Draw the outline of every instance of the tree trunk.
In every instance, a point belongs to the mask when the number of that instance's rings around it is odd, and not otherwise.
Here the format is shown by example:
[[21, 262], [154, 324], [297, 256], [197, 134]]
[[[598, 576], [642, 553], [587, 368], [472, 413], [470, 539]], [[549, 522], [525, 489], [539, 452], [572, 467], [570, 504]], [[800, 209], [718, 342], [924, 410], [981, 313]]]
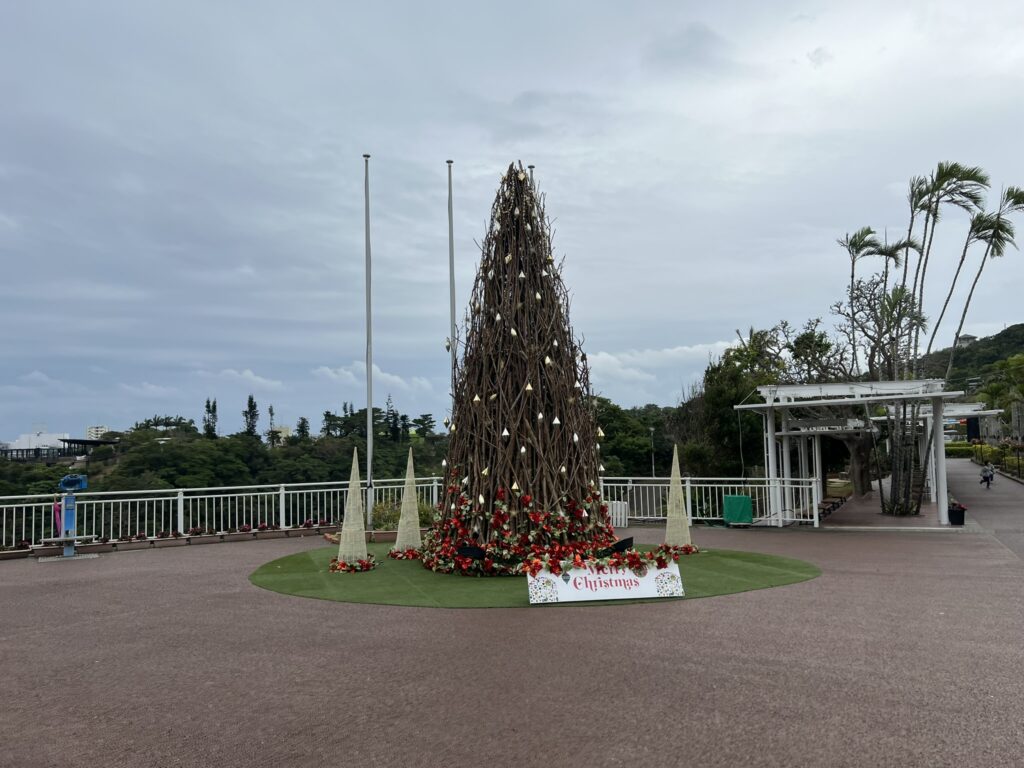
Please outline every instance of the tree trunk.
[[926, 351], [926, 355], [931, 352], [937, 333], [946, 312], [957, 282], [960, 273], [965, 262], [968, 249], [971, 243], [973, 231], [970, 227], [968, 233], [956, 271], [952, 280], [942, 309], [938, 318], [934, 324], [931, 336]]
[[850, 454], [850, 478], [853, 485], [853, 493], [855, 497], [863, 497], [872, 490], [870, 466], [870, 456], [873, 445], [871, 434], [843, 438], [843, 442]]
[[958, 327], [956, 331], [950, 351], [950, 356], [945, 376], [946, 382], [950, 378], [952, 371], [956, 347], [958, 341], [962, 330], [973, 295], [985, 265], [988, 260], [992, 246], [991, 240], [984, 253], [964, 306]]
[[[928, 243], [919, 262], [920, 272], [920, 282], [915, 275], [915, 283], [917, 306], [920, 312], [923, 306], [924, 285], [929, 255], [934, 239], [934, 232], [938, 219], [938, 203], [936, 203], [935, 210], [931, 223], [931, 230], [928, 236]], [[913, 361], [913, 373], [912, 378], [917, 378], [918, 372], [919, 356], [920, 324], [915, 323], [914, 327], [912, 351]]]

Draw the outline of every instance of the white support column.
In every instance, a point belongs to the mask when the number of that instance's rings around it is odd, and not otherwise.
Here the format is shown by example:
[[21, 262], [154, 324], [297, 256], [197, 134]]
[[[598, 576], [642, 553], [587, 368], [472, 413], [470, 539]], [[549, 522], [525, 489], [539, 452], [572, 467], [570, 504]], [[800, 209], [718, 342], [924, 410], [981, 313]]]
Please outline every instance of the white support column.
[[[928, 479], [929, 487], [933, 502], [937, 497], [936, 489], [937, 471], [936, 467], [938, 462], [933, 459], [929, 464]], [[937, 440], [942, 449], [943, 459], [944, 459], [943, 419], [941, 417], [932, 421], [938, 427], [934, 434], [933, 440]]]
[[[785, 511], [793, 516], [794, 504], [794, 496], [792, 486], [791, 441], [789, 436], [790, 426], [789, 415], [788, 410], [784, 410], [782, 414], [782, 429], [783, 433], [782, 444], [782, 468], [783, 478], [785, 485]], [[780, 518], [780, 525], [783, 523]]]
[[942, 431], [944, 402], [942, 398], [932, 398], [933, 462], [935, 466], [935, 476], [934, 499], [937, 506], [938, 518], [941, 525], [949, 525], [947, 482], [946, 472], [945, 451]]
[[768, 407], [766, 417], [766, 427], [767, 441], [766, 445], [767, 463], [767, 477], [769, 488], [769, 494], [770, 516], [775, 518], [778, 526], [782, 527], [781, 500], [779, 492], [775, 418], [774, 408]]
[[809, 438], [801, 434], [797, 443], [798, 447], [799, 467], [800, 479], [804, 481], [803, 486], [800, 492], [800, 508], [803, 513], [809, 508], [811, 495], [808, 491], [806, 485], [806, 481], [810, 476], [809, 465], [808, 446]]
[[815, 479], [813, 501], [815, 512], [816, 527], [818, 523], [818, 506], [822, 500], [822, 487], [825, 476], [824, 468], [822, 464], [821, 441], [821, 435], [814, 435], [813, 440], [813, 458], [814, 472], [813, 474]]

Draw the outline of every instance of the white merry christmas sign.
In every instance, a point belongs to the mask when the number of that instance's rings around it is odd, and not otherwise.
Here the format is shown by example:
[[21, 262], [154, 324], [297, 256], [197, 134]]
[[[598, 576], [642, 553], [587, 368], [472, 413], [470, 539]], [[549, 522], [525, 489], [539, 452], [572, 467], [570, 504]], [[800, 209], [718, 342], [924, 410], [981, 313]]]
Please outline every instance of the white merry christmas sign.
[[534, 576], [527, 575], [529, 600], [531, 604], [603, 600], [673, 597], [682, 597], [684, 592], [678, 564], [672, 562], [665, 568], [659, 569], [652, 566], [641, 576], [626, 568], [603, 568], [599, 570], [592, 566], [569, 569], [557, 576], [545, 570]]

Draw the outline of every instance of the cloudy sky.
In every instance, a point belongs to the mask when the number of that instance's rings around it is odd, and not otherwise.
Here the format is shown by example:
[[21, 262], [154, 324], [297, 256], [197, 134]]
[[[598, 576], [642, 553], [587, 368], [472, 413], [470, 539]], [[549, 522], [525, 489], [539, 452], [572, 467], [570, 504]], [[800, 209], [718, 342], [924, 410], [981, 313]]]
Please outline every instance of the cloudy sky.
[[[200, 420], [205, 397], [218, 398], [223, 432], [236, 431], [248, 392], [286, 424], [364, 399], [362, 152], [371, 153], [376, 405], [390, 393], [400, 411], [444, 415], [448, 395], [446, 159], [455, 159], [455, 227], [459, 313], [473, 279], [477, 252], [500, 173], [513, 159], [535, 164], [573, 296], [572, 321], [591, 358], [596, 389], [622, 404], [674, 404], [703, 367], [745, 328], [826, 315], [848, 279], [848, 263], [834, 240], [865, 224], [896, 238], [905, 227], [906, 180], [945, 159], [983, 166], [995, 185], [1023, 184], [1024, 7], [1015, 2], [842, 3], [820, 2], [649, 3], [587, 2], [452, 3], [224, 2], [8, 2], [0, 17], [0, 440], [40, 427], [79, 434], [91, 423], [123, 428], [152, 413], [177, 413]], [[984, 336], [1020, 320], [1024, 258], [1013, 252], [988, 268], [964, 330]], [[951, 213], [940, 226], [925, 311], [936, 315], [957, 258], [965, 221]], [[939, 338], [948, 344], [955, 325], [947, 322]]]

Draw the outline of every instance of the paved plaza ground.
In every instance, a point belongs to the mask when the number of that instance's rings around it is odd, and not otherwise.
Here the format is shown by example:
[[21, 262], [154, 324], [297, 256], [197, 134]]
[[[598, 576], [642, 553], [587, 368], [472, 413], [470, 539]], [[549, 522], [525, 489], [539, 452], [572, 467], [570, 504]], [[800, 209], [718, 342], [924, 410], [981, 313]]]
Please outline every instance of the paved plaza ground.
[[[694, 530], [698, 545], [786, 555], [811, 561], [823, 569], [821, 578], [791, 586], [714, 598], [644, 605], [473, 610], [443, 610], [334, 603], [283, 596], [253, 588], [246, 576], [269, 559], [323, 545], [315, 539], [286, 539], [108, 554], [97, 559], [58, 563], [0, 562], [0, 766], [330, 766], [740, 766], [1011, 766], [1024, 760], [1024, 486], [1000, 477], [989, 492], [979, 485], [973, 465], [951, 460], [949, 486], [978, 526], [972, 531]], [[638, 539], [654, 542], [658, 529], [639, 529]]]

